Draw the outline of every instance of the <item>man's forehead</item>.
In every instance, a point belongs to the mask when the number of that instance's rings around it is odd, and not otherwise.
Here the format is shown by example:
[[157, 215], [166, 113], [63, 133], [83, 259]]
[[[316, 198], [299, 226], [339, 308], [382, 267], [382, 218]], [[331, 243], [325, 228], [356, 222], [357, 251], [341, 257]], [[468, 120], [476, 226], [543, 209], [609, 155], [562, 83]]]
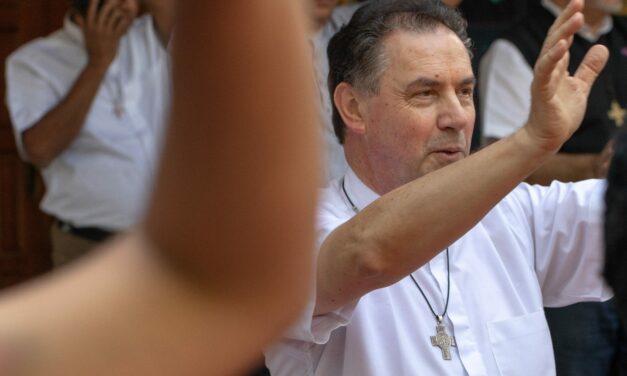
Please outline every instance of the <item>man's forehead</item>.
[[448, 53], [452, 53], [464, 51], [464, 55], [468, 55], [468, 51], [462, 40], [452, 30], [442, 25], [431, 29], [419, 30], [410, 30], [400, 29], [391, 31], [381, 39], [381, 44], [386, 52], [391, 52], [395, 50], [403, 53], [398, 56], [406, 56], [407, 52], [419, 52], [428, 55], [434, 52], [439, 46], [432, 43], [436, 38], [441, 41], [446, 40], [447, 42]]
[[466, 75], [472, 75], [472, 69], [469, 52], [459, 37], [449, 29], [443, 26], [433, 30], [417, 31], [395, 30], [382, 39], [382, 51], [388, 68], [394, 67], [398, 68], [435, 70], [439, 67], [453, 66], [458, 70], [463, 70]]

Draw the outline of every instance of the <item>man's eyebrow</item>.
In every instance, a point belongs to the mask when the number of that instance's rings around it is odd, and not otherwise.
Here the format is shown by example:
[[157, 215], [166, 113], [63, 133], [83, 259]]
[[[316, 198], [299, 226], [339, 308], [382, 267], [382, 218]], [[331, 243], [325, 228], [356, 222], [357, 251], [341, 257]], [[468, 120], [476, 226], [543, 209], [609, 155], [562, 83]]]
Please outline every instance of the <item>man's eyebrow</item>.
[[434, 87], [440, 85], [440, 81], [425, 77], [420, 77], [410, 82], [407, 86], [407, 88], [418, 87]]
[[[435, 79], [430, 78], [426, 77], [419, 77], [411, 82], [407, 85], [407, 89], [410, 89], [414, 87], [436, 87], [442, 84], [441, 82]], [[476, 85], [476, 77], [473, 75], [463, 79], [458, 82], [457, 86], [461, 86]]]
[[474, 75], [469, 77], [468, 77], [460, 81], [458, 86], [464, 86], [471, 85], [475, 85], [477, 81], [476, 77]]

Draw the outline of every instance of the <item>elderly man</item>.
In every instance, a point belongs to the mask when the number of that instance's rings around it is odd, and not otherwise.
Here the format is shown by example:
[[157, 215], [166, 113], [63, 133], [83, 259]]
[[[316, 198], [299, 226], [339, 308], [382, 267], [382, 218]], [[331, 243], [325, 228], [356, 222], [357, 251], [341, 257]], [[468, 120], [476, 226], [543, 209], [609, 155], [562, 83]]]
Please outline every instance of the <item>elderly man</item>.
[[22, 158], [40, 169], [47, 190], [41, 205], [42, 210], [56, 219], [51, 231], [54, 265], [60, 266], [72, 261], [114, 233], [124, 231], [135, 224], [140, 216], [150, 190], [169, 101], [169, 68], [167, 52], [164, 47], [169, 37], [173, 17], [172, 0], [71, 0], [71, 8], [62, 29], [46, 37], [30, 42], [12, 54], [7, 61], [7, 103], [11, 116], [17, 146]]
[[[273, 375], [550, 375], [555, 373], [551, 341], [542, 305], [562, 305], [581, 300], [606, 300], [612, 295], [599, 278], [603, 181], [589, 181], [574, 185], [555, 184], [550, 188], [517, 184], [558, 150], [581, 122], [590, 86], [607, 59], [607, 49], [599, 45], [592, 48], [573, 77], [566, 71], [570, 38], [583, 23], [581, 0], [573, 0], [550, 31], [535, 69], [532, 108], [525, 128], [467, 159], [475, 114], [472, 97], [475, 79], [471, 67], [464, 21], [458, 13], [434, 0], [389, 0], [369, 3], [356, 12], [350, 23], [329, 42], [330, 86], [334, 99], [334, 123], [351, 169], [324, 192], [318, 218], [320, 248], [317, 256], [316, 289], [304, 318], [286, 334], [287, 339], [266, 351], [266, 361]], [[465, 179], [441, 178], [452, 171], [461, 172]]]

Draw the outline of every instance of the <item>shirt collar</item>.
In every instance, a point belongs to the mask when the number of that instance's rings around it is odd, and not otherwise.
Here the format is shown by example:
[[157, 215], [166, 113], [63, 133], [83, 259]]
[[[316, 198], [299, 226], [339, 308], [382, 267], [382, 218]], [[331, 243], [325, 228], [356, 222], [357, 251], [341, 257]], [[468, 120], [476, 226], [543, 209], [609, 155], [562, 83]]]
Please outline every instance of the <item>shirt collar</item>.
[[[608, 15], [604, 19], [603, 23], [596, 33], [593, 33], [590, 29], [586, 24], [576, 33], [584, 39], [592, 43], [596, 42], [601, 36], [610, 32], [613, 27], [613, 21], [612, 17]], [[558, 6], [551, 0], [542, 0], [541, 3], [548, 11], [557, 18], [562, 11], [562, 9]]]
[[[352, 169], [349, 167], [343, 180], [346, 193], [358, 210], [363, 210], [367, 206], [380, 197], [377, 193], [371, 190], [366, 184], [362, 182]], [[343, 191], [341, 195], [345, 195]], [[350, 206], [349, 202], [346, 203]]]

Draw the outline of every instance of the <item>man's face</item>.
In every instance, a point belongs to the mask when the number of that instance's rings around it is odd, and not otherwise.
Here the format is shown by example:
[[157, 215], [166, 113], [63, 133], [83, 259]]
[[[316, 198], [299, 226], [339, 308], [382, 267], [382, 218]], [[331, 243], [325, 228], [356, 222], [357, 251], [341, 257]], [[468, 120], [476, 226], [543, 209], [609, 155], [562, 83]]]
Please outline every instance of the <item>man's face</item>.
[[311, 0], [313, 3], [313, 19], [316, 24], [320, 27], [324, 25], [327, 21], [331, 14], [338, 1], [339, 0]]
[[[97, 14], [100, 14], [105, 4], [109, 3], [113, 3], [113, 8], [123, 16], [131, 20], [135, 18], [139, 15], [141, 6], [140, 0], [98, 0]], [[87, 14], [91, 1], [95, 0], [91, 0], [86, 2], [86, 8], [84, 9], [85, 15], [80, 10], [76, 10], [82, 14], [78, 15], [82, 18], [87, 18]]]
[[475, 119], [473, 92], [475, 80], [467, 50], [457, 35], [443, 26], [433, 31], [420, 33], [401, 31], [394, 31], [383, 40], [383, 48], [387, 62], [379, 80], [379, 94], [365, 97], [365, 122], [366, 130], [364, 136], [370, 166], [379, 191], [387, 191], [461, 159], [469, 154], [471, 137]]
[[622, 9], [624, 4], [624, 0], [586, 0], [586, 6], [591, 6], [604, 12], [611, 13], [617, 13]]

